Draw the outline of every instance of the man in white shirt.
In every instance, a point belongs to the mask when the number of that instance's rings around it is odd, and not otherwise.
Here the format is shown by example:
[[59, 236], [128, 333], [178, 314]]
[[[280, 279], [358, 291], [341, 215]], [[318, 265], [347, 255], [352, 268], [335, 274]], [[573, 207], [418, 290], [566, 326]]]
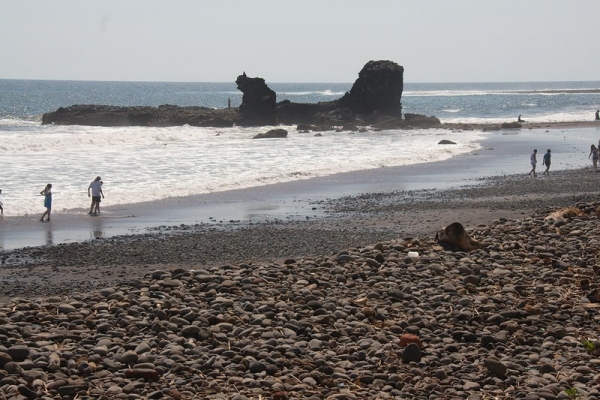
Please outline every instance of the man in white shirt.
[[105, 198], [103, 193], [102, 188], [103, 183], [100, 176], [97, 176], [94, 181], [89, 184], [88, 189], [88, 197], [91, 196], [92, 200], [90, 211], [88, 214], [91, 215], [97, 215], [100, 211], [100, 206], [101, 198]]

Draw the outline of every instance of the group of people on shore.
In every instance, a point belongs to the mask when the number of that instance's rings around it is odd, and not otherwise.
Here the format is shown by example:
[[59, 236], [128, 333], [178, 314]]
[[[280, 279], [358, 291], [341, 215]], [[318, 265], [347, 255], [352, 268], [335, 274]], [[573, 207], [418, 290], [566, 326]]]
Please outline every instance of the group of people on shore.
[[[100, 176], [97, 176], [94, 181], [91, 182], [88, 187], [88, 197], [92, 197], [92, 202], [90, 208], [89, 215], [96, 215], [100, 213], [100, 206], [101, 198], [104, 198], [104, 194], [102, 188], [103, 183]], [[46, 216], [46, 221], [50, 222], [50, 217], [52, 206], [52, 184], [48, 183], [45, 187], [39, 194], [44, 196], [44, 206], [46, 209], [39, 220], [43, 222]]]
[[[546, 153], [544, 154], [543, 159], [543, 165], [547, 167], [543, 173], [543, 175], [549, 176], [549, 170], [551, 163], [551, 149], [548, 149]], [[532, 169], [529, 173], [529, 175], [533, 175], [534, 178], [537, 177], [536, 169], [537, 163], [537, 149], [534, 149], [533, 152], [530, 157], [530, 161], [532, 168]]]
[[[600, 157], [600, 139], [597, 147], [593, 144], [591, 145], [590, 152], [588, 158], [592, 159], [593, 166], [593, 170], [597, 172], [598, 165], [598, 161]], [[532, 168], [528, 175], [534, 176], [532, 177], [537, 177], [536, 169], [537, 161], [537, 149], [534, 149], [530, 157], [530, 161]], [[551, 162], [551, 149], [548, 149], [546, 153], [543, 157], [543, 165], [546, 166], [546, 170], [543, 173], [543, 175], [549, 176], [549, 170]]]

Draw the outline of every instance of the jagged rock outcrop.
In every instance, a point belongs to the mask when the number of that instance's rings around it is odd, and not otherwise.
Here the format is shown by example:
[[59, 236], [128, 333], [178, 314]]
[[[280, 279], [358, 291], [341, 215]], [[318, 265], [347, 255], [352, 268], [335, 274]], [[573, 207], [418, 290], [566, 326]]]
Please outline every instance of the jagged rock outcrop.
[[391, 61], [369, 61], [362, 69], [351, 90], [338, 100], [313, 104], [291, 102], [287, 100], [277, 103], [277, 94], [267, 86], [264, 79], [249, 77], [244, 73], [236, 78], [237, 87], [243, 94], [242, 104], [237, 108], [216, 110], [203, 107], [181, 107], [174, 105], [164, 105], [157, 107], [122, 107], [102, 105], [75, 105], [44, 114], [42, 124], [117, 126], [174, 126], [183, 125], [213, 127], [226, 127], [235, 125], [252, 126], [308, 124], [319, 128], [314, 130], [332, 130], [350, 126], [371, 126], [378, 130], [387, 129], [426, 128], [440, 126], [439, 119], [416, 114], [407, 114], [402, 118], [401, 96], [403, 89], [403, 67]]
[[402, 112], [401, 101], [401, 97], [403, 89], [403, 67], [391, 61], [369, 61], [360, 72], [358, 78], [353, 85], [350, 91], [337, 101], [338, 107], [346, 107], [352, 110], [357, 114], [369, 115], [370, 114], [381, 114], [400, 117]]
[[276, 109], [276, 93], [267, 86], [264, 79], [260, 78], [250, 78], [244, 73], [236, 79], [237, 88], [243, 93], [242, 102], [238, 109], [241, 117], [240, 124], [246, 126], [256, 126], [273, 125], [277, 124]]

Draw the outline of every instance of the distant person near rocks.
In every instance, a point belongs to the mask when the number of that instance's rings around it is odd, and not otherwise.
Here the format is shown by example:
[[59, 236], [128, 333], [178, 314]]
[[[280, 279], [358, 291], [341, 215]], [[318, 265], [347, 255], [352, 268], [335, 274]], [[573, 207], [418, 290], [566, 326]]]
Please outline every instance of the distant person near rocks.
[[536, 171], [537, 159], [537, 149], [534, 149], [533, 152], [530, 157], [530, 161], [532, 166], [532, 170], [529, 173], [529, 175], [533, 175], [534, 178], [537, 177]]
[[91, 194], [92, 201], [89, 213], [89, 215], [97, 215], [100, 211], [100, 206], [101, 198], [105, 198], [103, 193], [102, 188], [103, 183], [100, 176], [97, 176], [94, 181], [92, 181], [88, 187], [88, 197], [90, 197], [90, 190]]
[[543, 173], [543, 175], [549, 176], [549, 170], [551, 162], [551, 149], [548, 149], [544, 156], [543, 157], [543, 165], [547, 166], [546, 167], [546, 169]]
[[45, 187], [40, 193], [40, 194], [44, 196], [44, 206], [46, 210], [42, 215], [40, 219], [43, 223], [45, 217], [47, 216], [47, 221], [49, 222], [50, 221], [50, 217], [52, 205], [52, 184], [48, 183]]
[[521, 114], [519, 114], [518, 119], [517, 123], [518, 122], [522, 123], [520, 122], [526, 122], [521, 118]]
[[595, 120], [598, 121], [600, 120], [600, 110], [597, 110], [595, 114]]

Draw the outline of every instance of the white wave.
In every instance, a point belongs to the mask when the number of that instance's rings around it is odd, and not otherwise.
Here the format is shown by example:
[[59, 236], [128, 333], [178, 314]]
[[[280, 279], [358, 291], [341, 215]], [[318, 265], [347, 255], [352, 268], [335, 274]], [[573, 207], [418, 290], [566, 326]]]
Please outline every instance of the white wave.
[[[6, 215], [34, 214], [42, 210], [40, 199], [36, 194], [49, 182], [54, 184], [54, 203], [56, 212], [67, 212], [88, 207], [87, 186], [96, 175], [101, 175], [105, 184], [106, 205], [114, 205], [249, 187], [359, 170], [442, 160], [476, 149], [483, 133], [471, 132], [458, 134], [447, 131], [434, 130], [369, 132], [365, 133], [335, 132], [323, 132], [321, 137], [298, 132], [292, 127], [283, 127], [289, 131], [287, 139], [252, 140], [253, 136], [270, 128], [223, 128], [217, 129], [184, 127], [162, 128], [114, 128], [45, 126], [32, 132], [19, 133], [21, 145], [11, 139], [12, 133], [0, 132], [0, 150], [3, 155], [3, 173], [0, 183]], [[435, 147], [441, 136], [455, 140], [459, 144], [440, 150]]]
[[36, 120], [28, 120], [20, 118], [1, 118], [0, 121], [0, 130], [4, 127], [29, 127], [36, 126], [40, 124], [40, 122]]
[[[587, 111], [575, 111], [571, 112], [566, 112], [538, 115], [522, 115], [522, 119], [527, 122], [536, 123], [550, 123], [573, 122], [580, 122], [591, 121], [594, 117], [593, 112]], [[493, 124], [509, 122], [516, 122], [518, 116], [513, 118], [501, 117], [492, 117], [488, 118], [474, 117], [451, 117], [441, 116], [439, 120], [443, 123], [485, 124]]]

